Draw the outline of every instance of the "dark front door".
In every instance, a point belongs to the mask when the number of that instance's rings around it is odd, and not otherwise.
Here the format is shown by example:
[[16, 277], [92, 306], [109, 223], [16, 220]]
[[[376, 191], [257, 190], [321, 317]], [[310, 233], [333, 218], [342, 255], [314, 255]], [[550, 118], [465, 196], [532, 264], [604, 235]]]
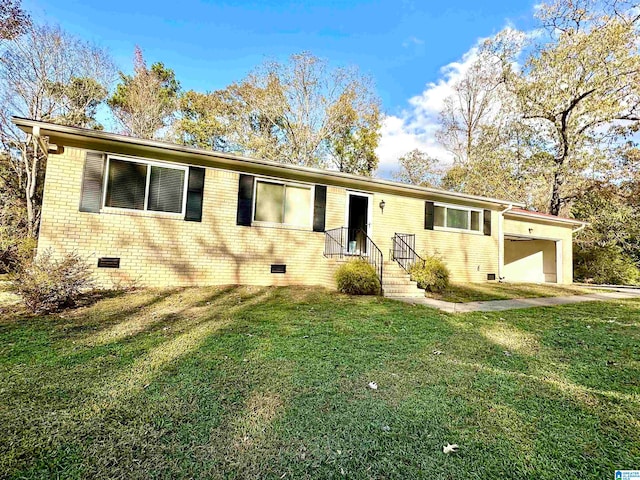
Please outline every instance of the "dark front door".
[[349, 240], [349, 253], [354, 253], [363, 254], [367, 253], [366, 238], [368, 230], [368, 223], [369, 197], [351, 194], [349, 195], [348, 218]]

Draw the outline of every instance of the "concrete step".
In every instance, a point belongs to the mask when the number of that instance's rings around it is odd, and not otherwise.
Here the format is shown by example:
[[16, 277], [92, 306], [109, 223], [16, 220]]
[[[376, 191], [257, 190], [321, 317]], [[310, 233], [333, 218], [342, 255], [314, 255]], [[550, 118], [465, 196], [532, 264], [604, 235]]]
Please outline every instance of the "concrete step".
[[399, 279], [401, 278], [393, 279], [383, 278], [383, 280], [382, 284], [385, 285], [395, 285], [410, 286], [417, 287], [417, 283], [408, 279]]
[[415, 287], [393, 286], [383, 288], [385, 295], [406, 294], [411, 294], [424, 296], [424, 291]]

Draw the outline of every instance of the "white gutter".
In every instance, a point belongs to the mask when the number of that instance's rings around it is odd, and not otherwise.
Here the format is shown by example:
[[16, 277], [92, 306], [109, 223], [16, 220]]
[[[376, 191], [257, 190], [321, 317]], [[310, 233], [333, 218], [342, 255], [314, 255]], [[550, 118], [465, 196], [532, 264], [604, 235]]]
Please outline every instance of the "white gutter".
[[589, 223], [584, 223], [577, 228], [572, 230], [572, 234], [578, 233], [579, 232], [583, 230], [588, 224]]
[[503, 277], [502, 273], [504, 268], [504, 214], [508, 212], [514, 208], [514, 204], [509, 204], [509, 206], [503, 210], [499, 212], [499, 229], [498, 233], [499, 237], [498, 268], [498, 281], [502, 281]]
[[[48, 154], [48, 147], [41, 135], [40, 126], [37, 125], [33, 127], [32, 131], [32, 135], [36, 140], [38, 144], [38, 145], [42, 150], [45, 156]], [[37, 151], [36, 154], [37, 156]]]
[[540, 221], [544, 221], [568, 224], [566, 223], [577, 225], [575, 224], [584, 225], [585, 222], [573, 219], [553, 216], [549, 215], [538, 215], [534, 213], [516, 211], [511, 213], [511, 215], [539, 220]]

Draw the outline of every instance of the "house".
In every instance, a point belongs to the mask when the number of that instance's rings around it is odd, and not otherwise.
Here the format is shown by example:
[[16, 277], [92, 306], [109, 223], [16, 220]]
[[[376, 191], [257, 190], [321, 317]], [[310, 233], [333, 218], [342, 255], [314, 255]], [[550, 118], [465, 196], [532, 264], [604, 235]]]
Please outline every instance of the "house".
[[337, 172], [277, 163], [161, 142], [19, 118], [12, 119], [24, 131], [49, 140], [38, 251], [51, 250], [55, 254], [76, 251], [94, 266], [96, 279], [103, 285], [133, 282], [148, 286], [231, 284], [272, 285], [320, 285], [335, 288], [333, 277], [338, 262], [355, 255], [365, 258], [379, 271], [386, 295], [418, 295], [403, 269], [423, 252], [441, 255], [456, 282], [484, 282], [502, 278], [506, 281], [572, 283], [572, 234], [585, 225], [575, 220], [525, 211], [522, 204]]

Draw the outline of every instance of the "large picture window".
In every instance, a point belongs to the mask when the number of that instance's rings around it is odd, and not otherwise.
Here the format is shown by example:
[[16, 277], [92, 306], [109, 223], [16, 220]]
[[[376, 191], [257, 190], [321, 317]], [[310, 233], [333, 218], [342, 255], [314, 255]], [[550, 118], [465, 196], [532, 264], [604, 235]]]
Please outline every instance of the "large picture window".
[[435, 204], [434, 209], [434, 226], [444, 228], [459, 230], [464, 230], [480, 232], [481, 228], [481, 210], [479, 210]]
[[256, 180], [256, 187], [254, 221], [305, 227], [311, 227], [311, 187], [264, 180]]
[[173, 167], [144, 162], [137, 160], [127, 160], [116, 158], [110, 158], [108, 164], [107, 184], [104, 205], [107, 207], [181, 214], [184, 210], [186, 167]]

